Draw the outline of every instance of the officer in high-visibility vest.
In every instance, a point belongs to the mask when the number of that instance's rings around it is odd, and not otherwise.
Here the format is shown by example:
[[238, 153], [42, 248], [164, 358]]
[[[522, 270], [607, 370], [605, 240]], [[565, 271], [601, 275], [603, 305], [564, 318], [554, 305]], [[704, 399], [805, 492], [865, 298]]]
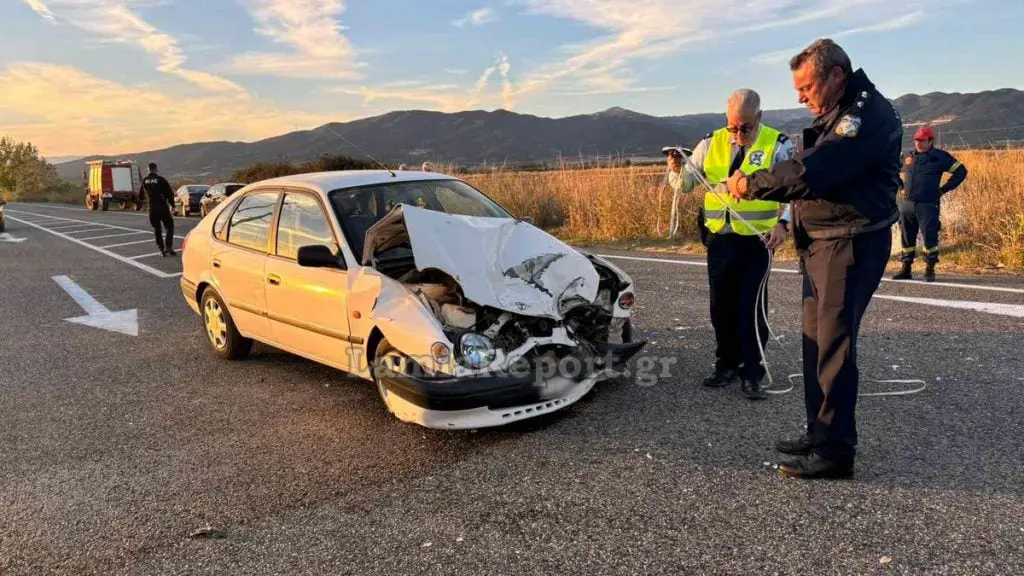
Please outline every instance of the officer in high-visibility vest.
[[[935, 266], [939, 259], [940, 206], [942, 197], [959, 186], [967, 176], [967, 168], [948, 152], [934, 147], [935, 133], [930, 127], [922, 126], [915, 134], [914, 143], [915, 151], [905, 157], [900, 182], [900, 222], [902, 246], [902, 271], [892, 278], [899, 280], [912, 278], [912, 268], [915, 257], [917, 236], [920, 230], [924, 243], [924, 258], [926, 263], [925, 280], [930, 282], [935, 280]], [[941, 181], [943, 173], [949, 173], [950, 177], [944, 185]]]
[[[702, 238], [706, 246], [710, 292], [710, 314], [716, 337], [716, 360], [713, 373], [702, 382], [707, 387], [721, 387], [741, 381], [741, 390], [749, 399], [762, 399], [766, 397], [762, 382], [766, 373], [760, 357], [769, 332], [762, 308], [756, 305], [764, 276], [768, 273], [769, 252], [784, 242], [788, 235], [789, 208], [780, 216], [782, 205], [774, 201], [750, 200], [733, 200], [724, 185], [731, 174], [738, 170], [747, 174], [770, 168], [774, 163], [789, 159], [795, 154], [794, 142], [777, 130], [763, 125], [759, 94], [750, 89], [740, 89], [730, 95], [727, 105], [727, 126], [705, 136], [693, 150], [692, 163], [716, 189], [716, 193], [705, 192], [703, 209]], [[668, 158], [670, 186], [679, 191], [691, 192], [697, 178], [688, 170], [682, 171], [683, 160], [680, 151], [671, 151]], [[739, 213], [745, 222], [735, 218], [729, 208]], [[768, 235], [767, 247], [758, 234]], [[766, 298], [767, 286], [762, 293]]]

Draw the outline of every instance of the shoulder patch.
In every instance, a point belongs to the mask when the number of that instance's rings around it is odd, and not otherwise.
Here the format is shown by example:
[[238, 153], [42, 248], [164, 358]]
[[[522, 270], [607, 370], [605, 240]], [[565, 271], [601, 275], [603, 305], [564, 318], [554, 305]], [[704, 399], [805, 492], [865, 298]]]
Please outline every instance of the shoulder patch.
[[843, 137], [853, 138], [857, 136], [862, 123], [861, 117], [849, 114], [848, 114], [842, 117], [835, 129], [836, 134]]

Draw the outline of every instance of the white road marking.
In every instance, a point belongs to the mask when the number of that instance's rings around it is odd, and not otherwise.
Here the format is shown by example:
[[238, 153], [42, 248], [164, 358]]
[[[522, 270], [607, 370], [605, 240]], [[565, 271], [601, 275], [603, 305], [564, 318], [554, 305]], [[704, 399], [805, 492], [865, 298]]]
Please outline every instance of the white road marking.
[[93, 232], [106, 231], [111, 230], [105, 226], [101, 227], [96, 227], [70, 231], [64, 233], [71, 234], [91, 233]]
[[108, 249], [112, 248], [138, 244], [145, 243], [154, 243], [155, 245], [155, 240], [152, 238], [149, 239], [129, 242], [119, 243], [118, 244], [101, 246], [101, 248]]
[[160, 278], [171, 278], [181, 276], [181, 272], [173, 273], [168, 273], [135, 261], [129, 258], [100, 247], [87, 243], [81, 240], [54, 230], [11, 216], [7, 216], [12, 220], [28, 225], [43, 231], [100, 253], [143, 270]]
[[[143, 230], [110, 224], [102, 223], [101, 224], [113, 230], [118, 230], [139, 232], [152, 233], [152, 229], [148, 230]], [[51, 217], [64, 221], [82, 224], [87, 224], [96, 225], [96, 222], [85, 221], [60, 217]], [[38, 215], [37, 213], [29, 212], [25, 212], [18, 210], [10, 210], [9, 208], [8, 213], [12, 213], [20, 215]], [[175, 238], [184, 239], [184, 236], [179, 235], [175, 235]], [[56, 228], [55, 226], [51, 226], [48, 228]]]
[[1018, 305], [997, 303], [951, 300], [883, 295], [875, 295], [874, 298], [903, 302], [958, 309], [970, 310], [992, 314], [1024, 318], [1024, 305]]
[[10, 233], [0, 233], [0, 242], [15, 243], [20, 243], [26, 240], [26, 238], [20, 238], [12, 236]]
[[56, 223], [49, 227], [54, 230], [64, 231], [65, 230], [69, 230], [77, 228], [86, 228], [90, 226], [94, 227], [97, 225], [94, 223], [74, 223], [70, 224], [66, 223]]
[[[928, 282], [912, 280], [894, 280], [890, 278], [882, 278], [882, 282], [898, 284], [919, 285], [971, 289], [1011, 293], [1024, 294], [1024, 289], [978, 284], [969, 284], [945, 282]], [[649, 258], [602, 254], [596, 255], [610, 259], [629, 260], [669, 264], [699, 266], [707, 266], [706, 262], [668, 259], [664, 258]], [[798, 269], [772, 268], [772, 271], [793, 274], [800, 274]]]
[[121, 232], [121, 233], [90, 237], [86, 238], [82, 238], [82, 240], [86, 241], [102, 239], [135, 235], [142, 234], [149, 234], [142, 232]]
[[163, 253], [159, 252], [153, 252], [155, 253], [150, 253], [131, 257], [132, 260], [134, 260], [160, 255]]
[[52, 277], [54, 281], [72, 297], [81, 308], [87, 312], [85, 316], [65, 319], [66, 321], [101, 329], [133, 336], [138, 336], [137, 309], [112, 312], [96, 300], [86, 291], [68, 277], [63, 275]]

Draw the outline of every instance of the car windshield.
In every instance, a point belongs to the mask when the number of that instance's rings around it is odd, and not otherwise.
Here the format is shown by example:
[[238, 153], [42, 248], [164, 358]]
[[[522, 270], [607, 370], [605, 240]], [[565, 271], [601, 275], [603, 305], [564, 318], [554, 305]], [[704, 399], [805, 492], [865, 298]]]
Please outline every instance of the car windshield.
[[397, 204], [406, 204], [455, 215], [502, 218], [514, 218], [506, 210], [473, 187], [459, 180], [440, 179], [436, 180], [420, 180], [380, 184], [335, 190], [328, 195], [355, 256], [361, 259], [366, 231], [380, 220]]
[[187, 186], [188, 193], [191, 195], [197, 195], [205, 193], [209, 187], [207, 186]]

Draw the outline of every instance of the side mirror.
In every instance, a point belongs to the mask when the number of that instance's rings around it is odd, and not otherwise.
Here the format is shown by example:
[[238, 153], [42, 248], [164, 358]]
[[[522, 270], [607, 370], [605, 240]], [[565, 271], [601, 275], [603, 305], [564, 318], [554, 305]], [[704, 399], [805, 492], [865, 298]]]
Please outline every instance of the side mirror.
[[535, 226], [535, 222], [533, 218], [529, 216], [525, 216], [525, 217], [520, 218], [520, 220]]
[[318, 268], [336, 268], [344, 270], [347, 269], [342, 256], [333, 252], [329, 247], [322, 245], [311, 245], [300, 247], [297, 254], [297, 261], [300, 266]]

